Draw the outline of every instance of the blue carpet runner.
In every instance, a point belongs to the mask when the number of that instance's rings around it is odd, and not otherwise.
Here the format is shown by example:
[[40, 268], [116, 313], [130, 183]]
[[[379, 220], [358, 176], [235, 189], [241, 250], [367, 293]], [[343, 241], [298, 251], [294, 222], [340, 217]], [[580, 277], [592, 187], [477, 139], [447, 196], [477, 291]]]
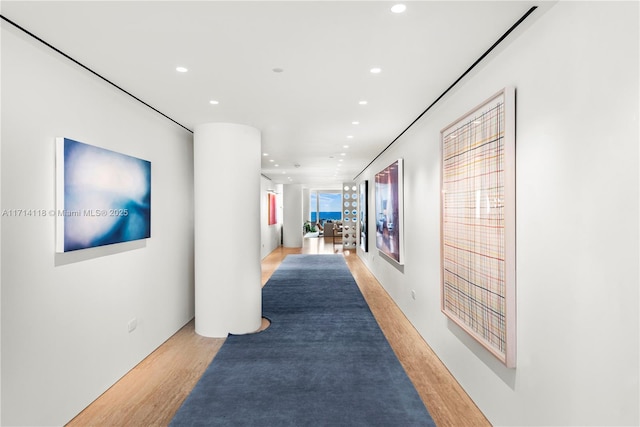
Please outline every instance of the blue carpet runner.
[[229, 336], [216, 356], [171, 422], [172, 427], [193, 426], [436, 426], [380, 329], [341, 255], [288, 255], [263, 289], [263, 313], [272, 323], [264, 332], [250, 335]]

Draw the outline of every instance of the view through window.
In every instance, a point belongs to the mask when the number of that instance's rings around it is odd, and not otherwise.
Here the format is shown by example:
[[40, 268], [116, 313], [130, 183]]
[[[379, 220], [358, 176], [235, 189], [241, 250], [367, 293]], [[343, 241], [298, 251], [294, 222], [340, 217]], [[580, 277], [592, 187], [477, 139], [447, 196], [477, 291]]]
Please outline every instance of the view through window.
[[319, 222], [323, 225], [328, 220], [342, 220], [342, 196], [341, 192], [320, 191], [310, 191], [309, 202], [310, 221], [313, 223]]

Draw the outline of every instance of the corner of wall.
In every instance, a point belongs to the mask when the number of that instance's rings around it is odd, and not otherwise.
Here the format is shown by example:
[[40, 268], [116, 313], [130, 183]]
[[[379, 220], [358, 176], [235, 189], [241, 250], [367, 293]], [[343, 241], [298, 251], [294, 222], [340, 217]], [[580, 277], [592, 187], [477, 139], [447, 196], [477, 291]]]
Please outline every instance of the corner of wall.
[[[280, 240], [282, 228], [282, 184], [277, 184], [261, 175], [260, 208], [261, 250], [261, 260], [278, 247], [280, 246]], [[268, 193], [276, 193], [277, 216], [277, 224], [269, 225], [267, 219], [268, 217]]]

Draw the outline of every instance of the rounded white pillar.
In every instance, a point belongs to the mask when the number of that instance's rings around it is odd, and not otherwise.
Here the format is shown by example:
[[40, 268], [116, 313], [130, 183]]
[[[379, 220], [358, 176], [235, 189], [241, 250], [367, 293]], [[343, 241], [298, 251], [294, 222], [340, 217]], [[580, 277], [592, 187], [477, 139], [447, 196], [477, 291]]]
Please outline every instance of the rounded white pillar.
[[261, 319], [260, 204], [261, 136], [257, 129], [243, 125], [224, 123], [210, 123], [196, 126], [194, 133], [194, 206], [195, 258], [195, 331], [200, 335], [211, 337], [226, 337], [228, 333], [237, 334], [252, 333], [260, 328]]
[[298, 184], [285, 184], [283, 187], [283, 247], [303, 247], [303, 213], [302, 186]]

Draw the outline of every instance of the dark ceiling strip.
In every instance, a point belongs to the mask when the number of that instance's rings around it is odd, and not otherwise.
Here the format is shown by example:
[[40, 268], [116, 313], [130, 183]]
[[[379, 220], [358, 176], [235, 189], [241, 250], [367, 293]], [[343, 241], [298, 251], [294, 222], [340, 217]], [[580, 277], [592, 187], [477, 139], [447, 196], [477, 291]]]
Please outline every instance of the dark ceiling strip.
[[488, 49], [458, 78], [434, 101], [386, 147], [361, 171], [353, 178], [354, 181], [384, 153], [426, 113], [437, 103], [457, 84], [469, 73], [488, 55], [512, 32], [532, 13], [537, 9], [537, 6], [533, 6], [517, 21]]
[[96, 72], [50, 44], [21, 26], [0, 14], [0, 18], [43, 44], [78, 65], [119, 90], [166, 118], [189, 132], [193, 133], [193, 131], [155, 108], [134, 95]]

